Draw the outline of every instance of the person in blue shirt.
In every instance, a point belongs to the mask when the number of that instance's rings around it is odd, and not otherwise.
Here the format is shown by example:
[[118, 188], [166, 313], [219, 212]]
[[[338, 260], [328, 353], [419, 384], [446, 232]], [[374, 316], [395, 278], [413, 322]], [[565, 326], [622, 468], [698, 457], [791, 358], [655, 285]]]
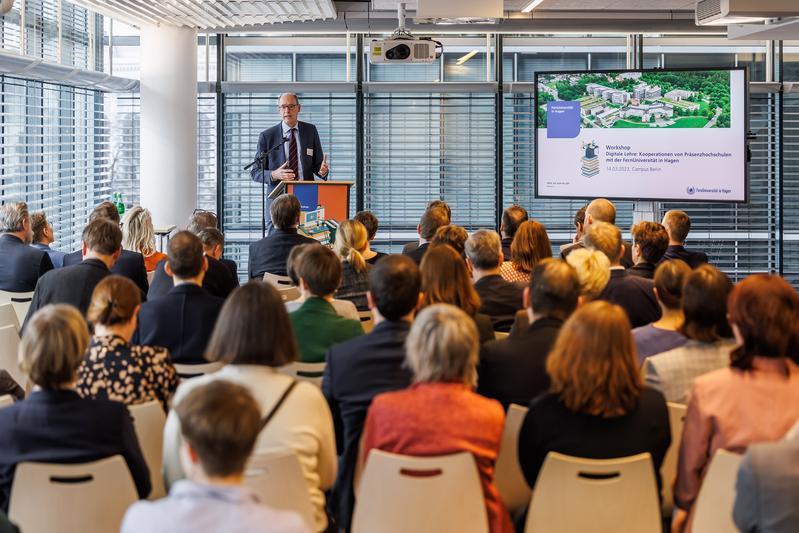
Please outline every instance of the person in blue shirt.
[[44, 212], [36, 212], [31, 215], [31, 228], [33, 232], [33, 238], [31, 246], [47, 253], [55, 268], [62, 268], [65, 254], [66, 253], [61, 251], [50, 248], [50, 244], [55, 243], [55, 238], [53, 229]]

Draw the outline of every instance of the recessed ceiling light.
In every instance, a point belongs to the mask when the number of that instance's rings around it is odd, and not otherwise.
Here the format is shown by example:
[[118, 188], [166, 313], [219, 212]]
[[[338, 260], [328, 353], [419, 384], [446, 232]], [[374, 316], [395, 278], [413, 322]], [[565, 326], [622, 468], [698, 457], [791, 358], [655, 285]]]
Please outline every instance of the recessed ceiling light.
[[527, 4], [527, 5], [520, 11], [524, 13], [528, 13], [530, 12], [541, 4], [544, 0], [533, 0]]

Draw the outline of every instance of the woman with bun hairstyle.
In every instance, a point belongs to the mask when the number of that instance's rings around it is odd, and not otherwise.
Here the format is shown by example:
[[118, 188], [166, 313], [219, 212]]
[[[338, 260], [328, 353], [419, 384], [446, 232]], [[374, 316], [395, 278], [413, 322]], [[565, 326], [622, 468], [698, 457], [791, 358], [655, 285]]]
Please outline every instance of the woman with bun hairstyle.
[[366, 293], [368, 289], [368, 272], [371, 267], [364, 258], [363, 254], [368, 248], [368, 235], [365, 226], [357, 220], [347, 220], [342, 222], [336, 232], [334, 251], [342, 262], [343, 271], [341, 284], [334, 296], [337, 299], [352, 301], [360, 312], [369, 310], [366, 300]]

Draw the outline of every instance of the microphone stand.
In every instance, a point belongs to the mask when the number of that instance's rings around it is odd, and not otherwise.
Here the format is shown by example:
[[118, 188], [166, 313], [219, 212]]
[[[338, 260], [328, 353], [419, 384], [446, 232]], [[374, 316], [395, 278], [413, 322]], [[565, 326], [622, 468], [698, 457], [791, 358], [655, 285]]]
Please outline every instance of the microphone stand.
[[[289, 140], [288, 136], [282, 138], [281, 142], [264, 152], [259, 153], [252, 162], [243, 168], [244, 171], [248, 170], [253, 166], [257, 164], [259, 166], [261, 174], [261, 191], [262, 225], [262, 238], [266, 237], [266, 220], [265, 216], [266, 196], [266, 190], [265, 186], [266, 178], [264, 175], [265, 166], [269, 155], [281, 147]], [[269, 179], [271, 180], [271, 175]]]

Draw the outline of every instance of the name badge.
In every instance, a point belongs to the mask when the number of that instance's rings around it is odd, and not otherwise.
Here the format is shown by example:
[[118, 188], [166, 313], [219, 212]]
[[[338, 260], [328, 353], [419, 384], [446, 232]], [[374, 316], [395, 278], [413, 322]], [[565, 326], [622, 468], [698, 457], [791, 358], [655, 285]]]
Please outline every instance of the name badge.
[[307, 147], [306, 152], [307, 155], [312, 157], [313, 155], [313, 150], [312, 148], [308, 148]]

